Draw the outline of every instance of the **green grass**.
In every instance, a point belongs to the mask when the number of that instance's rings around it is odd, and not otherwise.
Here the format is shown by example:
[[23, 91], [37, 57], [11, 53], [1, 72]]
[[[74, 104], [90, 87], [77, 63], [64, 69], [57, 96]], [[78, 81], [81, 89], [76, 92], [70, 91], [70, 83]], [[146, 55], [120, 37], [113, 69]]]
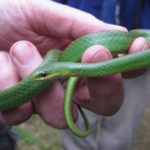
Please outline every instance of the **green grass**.
[[18, 149], [21, 150], [59, 150], [63, 149], [61, 147], [60, 138], [60, 134], [59, 130], [54, 129], [48, 126], [44, 123], [42, 121], [38, 116], [33, 116], [30, 120], [23, 124], [22, 124], [19, 126], [14, 127], [13, 130], [19, 133]]

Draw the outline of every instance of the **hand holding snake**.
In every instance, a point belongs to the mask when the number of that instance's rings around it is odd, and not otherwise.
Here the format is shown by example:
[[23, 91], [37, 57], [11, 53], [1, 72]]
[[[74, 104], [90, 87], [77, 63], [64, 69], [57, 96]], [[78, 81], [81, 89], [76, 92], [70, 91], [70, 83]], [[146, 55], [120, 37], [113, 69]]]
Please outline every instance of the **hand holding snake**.
[[[30, 9], [37, 8], [33, 12], [35, 14], [25, 14], [21, 13], [22, 22], [20, 22], [20, 30], [18, 30], [18, 23], [16, 27], [15, 20], [16, 11], [13, 15], [5, 9], [1, 9], [2, 13], [12, 15], [12, 19], [8, 26], [10, 31], [6, 33], [6, 30], [1, 30], [0, 47], [4, 50], [8, 51], [10, 46], [15, 42], [19, 40], [28, 40], [35, 44], [38, 49], [43, 56], [46, 53], [48, 49], [55, 47], [58, 42], [57, 48], [61, 48], [65, 46], [73, 40], [83, 35], [94, 32], [98, 31], [102, 31], [111, 29], [116, 30], [124, 30], [122, 27], [106, 24], [85, 13], [70, 8], [65, 6], [59, 5], [59, 8], [55, 3], [51, 3], [51, 5], [46, 5], [50, 2], [45, 1], [42, 5], [43, 7], [39, 7], [38, 3], [41, 1], [32, 2], [34, 3], [28, 7], [23, 7], [27, 9], [27, 10], [23, 12], [31, 12]], [[63, 102], [64, 90], [62, 85], [57, 81], [56, 81], [45, 91], [34, 100], [27, 103], [15, 109], [8, 111], [2, 112], [3, 120], [7, 123], [12, 124], [16, 124], [25, 121], [35, 112], [39, 114], [43, 119], [47, 123], [55, 127], [60, 128], [64, 128], [65, 126], [63, 110]], [[123, 96], [123, 92], [121, 79], [121, 75], [117, 74], [109, 77], [93, 79], [88, 79], [87, 82], [80, 83], [80, 86], [84, 88], [77, 90], [75, 97], [75, 101], [79, 104], [100, 114], [106, 115], [111, 114], [118, 110], [122, 102]], [[36, 49], [31, 43], [27, 42], [21, 42], [14, 44], [11, 48], [10, 52], [10, 56], [13, 61], [12, 63], [7, 53], [10, 65], [7, 64], [9, 75], [4, 77], [2, 89], [13, 85], [17, 83], [19, 79], [18, 76], [23, 78], [33, 71], [40, 63], [42, 59]], [[82, 60], [84, 62], [95, 62], [104, 61], [110, 59], [110, 54], [107, 50], [105, 51], [103, 47], [96, 46], [87, 50], [84, 54]], [[129, 52], [132, 52], [133, 49], [140, 50], [147, 48], [142, 44], [147, 43], [141, 39], [138, 41], [133, 43]], [[8, 1], [15, 9], [20, 8], [16, 1], [12, 2]], [[60, 28], [54, 28], [59, 26], [60, 21], [66, 19], [62, 25], [60, 31]], [[108, 93], [101, 92], [97, 89], [102, 89], [105, 87]], [[8, 23], [8, 19], [4, 17], [1, 21]], [[44, 15], [45, 9], [49, 12], [49, 16]], [[137, 43], [139, 44], [141, 41], [141, 47], [135, 48]], [[16, 55], [23, 64], [18, 63], [18, 60], [14, 56]], [[112, 99], [105, 97], [113, 93]], [[21, 5], [28, 6], [26, 2], [22, 1]], [[33, 51], [32, 56], [35, 57], [30, 57], [31, 48]], [[59, 10], [59, 13], [51, 8], [54, 8]], [[77, 16], [87, 16], [82, 18], [82, 20]], [[32, 25], [26, 23], [26, 18]], [[118, 91], [113, 91], [115, 85]], [[62, 10], [64, 14], [65, 12], [64, 16], [60, 15]], [[43, 17], [48, 17], [52, 19], [50, 20], [46, 19]], [[34, 15], [39, 13], [39, 9], [41, 14], [42, 15]], [[115, 108], [111, 109], [110, 108], [115, 104]], [[24, 64], [27, 59], [28, 57], [27, 65]], [[89, 97], [88, 89], [91, 92]], [[7, 82], [10, 81], [10, 77], [12, 78], [11, 82]], [[48, 28], [44, 28], [46, 24]], [[86, 83], [89, 85], [87, 89]], [[78, 28], [79, 25], [82, 28]], [[80, 93], [83, 93], [82, 97]], [[95, 52], [93, 53], [94, 48]], [[43, 10], [42, 8], [46, 8]], [[70, 11], [72, 12], [70, 15]], [[19, 52], [20, 50], [22, 54]], [[16, 68], [18, 71], [17, 73]]]

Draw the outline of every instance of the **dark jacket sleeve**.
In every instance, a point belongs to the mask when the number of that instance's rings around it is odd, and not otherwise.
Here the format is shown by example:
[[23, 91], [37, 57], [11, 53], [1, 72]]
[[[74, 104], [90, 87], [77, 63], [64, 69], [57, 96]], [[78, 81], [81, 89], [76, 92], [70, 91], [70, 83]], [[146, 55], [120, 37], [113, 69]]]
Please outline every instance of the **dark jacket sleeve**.
[[150, 11], [150, 0], [54, 0], [54, 1], [68, 5], [90, 13], [92, 14], [99, 19], [104, 21], [105, 22], [114, 24], [118, 24], [127, 27], [130, 31], [130, 29], [141, 28], [145, 28], [150, 29], [150, 21], [149, 17]]

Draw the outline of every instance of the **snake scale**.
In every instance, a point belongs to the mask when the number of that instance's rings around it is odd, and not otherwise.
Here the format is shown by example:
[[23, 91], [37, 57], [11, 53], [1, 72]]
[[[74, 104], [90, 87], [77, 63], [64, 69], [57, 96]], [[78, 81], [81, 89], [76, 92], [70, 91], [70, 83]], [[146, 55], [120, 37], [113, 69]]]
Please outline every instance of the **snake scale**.
[[76, 127], [72, 117], [71, 107], [72, 105], [72, 98], [74, 89], [79, 77], [100, 77], [110, 75], [115, 73], [138, 69], [142, 68], [146, 68], [150, 66], [150, 49], [149, 49], [133, 54], [124, 55], [123, 57], [118, 57], [108, 61], [97, 63], [93, 63], [89, 64], [85, 63], [80, 63], [80, 60], [84, 52], [88, 47], [99, 44], [104, 46], [109, 49], [112, 54], [115, 55], [119, 54], [126, 53], [134, 39], [138, 37], [143, 37], [150, 41], [150, 30], [143, 30], [137, 29], [139, 30], [133, 30], [129, 32], [113, 31], [106, 31], [94, 33], [83, 36], [79, 38], [74, 41], [62, 51], [57, 50], [55, 49], [48, 52], [42, 63], [36, 70], [23, 80], [16, 85], [7, 89], [0, 91], [0, 110], [2, 111], [10, 109], [18, 106], [26, 102], [31, 99], [37, 95], [43, 90], [55, 79], [68, 79], [68, 83], [66, 89], [64, 100], [65, 100], [64, 105], [64, 114], [66, 122], [71, 131], [76, 135], [80, 137], [85, 137], [90, 133], [90, 129], [89, 124], [85, 115], [79, 105], [78, 107], [85, 121], [85, 130], [81, 130]]

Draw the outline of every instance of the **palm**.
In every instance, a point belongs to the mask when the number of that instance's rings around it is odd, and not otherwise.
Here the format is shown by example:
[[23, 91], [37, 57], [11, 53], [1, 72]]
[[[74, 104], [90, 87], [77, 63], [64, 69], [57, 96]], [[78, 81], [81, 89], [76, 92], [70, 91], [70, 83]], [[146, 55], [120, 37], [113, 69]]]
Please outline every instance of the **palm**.
[[[3, 30], [0, 30], [0, 49], [7, 50], [9, 50], [10, 46], [16, 42], [22, 40], [27, 40], [35, 44], [40, 51], [41, 53], [45, 53], [48, 50], [55, 47], [56, 48], [60, 48], [66, 44], [66, 40], [58, 38], [56, 37], [58, 36], [51, 35], [51, 31], [48, 30], [48, 28], [46, 28], [44, 23], [41, 19], [41, 17], [40, 15], [36, 15], [36, 10], [34, 10], [34, 7], [22, 7], [21, 3], [17, 3], [17, 0], [13, 1], [8, 1], [5, 3], [1, 3], [0, 7], [1, 19], [1, 29]], [[4, 7], [4, 5], [9, 5], [12, 7], [10, 12], [10, 10], [9, 7]], [[17, 4], [17, 5], [15, 4], [16, 2]], [[24, 9], [23, 11], [21, 10]]]

